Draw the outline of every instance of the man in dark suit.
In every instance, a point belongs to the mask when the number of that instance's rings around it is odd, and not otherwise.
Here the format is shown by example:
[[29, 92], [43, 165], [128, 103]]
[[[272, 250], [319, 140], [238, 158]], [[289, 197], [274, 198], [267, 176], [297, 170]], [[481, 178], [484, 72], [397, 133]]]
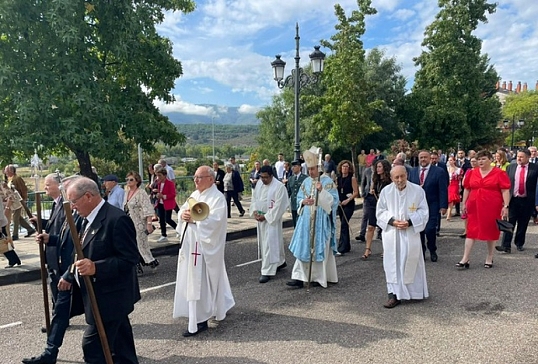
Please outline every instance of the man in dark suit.
[[[536, 187], [538, 180], [538, 165], [529, 162], [530, 152], [527, 148], [517, 153], [517, 163], [511, 163], [506, 170], [509, 176], [511, 184], [510, 193], [511, 196], [509, 210], [509, 222], [515, 226], [517, 225], [514, 242], [518, 251], [524, 251], [525, 236], [529, 221], [533, 211], [538, 207], [538, 203], [536, 193]], [[511, 242], [514, 234], [510, 233], [504, 233], [501, 247], [497, 245], [496, 250], [507, 253], [511, 253]]]
[[298, 208], [297, 203], [297, 194], [299, 190], [302, 183], [308, 176], [302, 173], [301, 172], [301, 166], [304, 161], [300, 160], [295, 160], [291, 163], [293, 175], [288, 179], [287, 188], [290, 199], [290, 209], [292, 214], [292, 218], [294, 227], [296, 226], [298, 213], [297, 212]]
[[426, 251], [426, 240], [427, 242], [427, 247], [430, 252], [430, 258], [432, 262], [438, 261], [436, 242], [436, 230], [439, 214], [445, 214], [448, 206], [448, 181], [445, 171], [438, 167], [431, 165], [431, 154], [427, 151], [421, 151], [418, 156], [419, 160], [419, 166], [412, 169], [409, 179], [410, 182], [420, 185], [424, 190], [427, 199], [429, 210], [429, 219], [425, 230], [421, 232], [421, 240], [424, 255]]
[[[71, 317], [84, 313], [80, 290], [74, 282], [74, 276], [70, 268], [73, 263], [74, 245], [71, 237], [69, 225], [67, 223], [63, 206], [63, 200], [59, 188], [55, 183], [60, 178], [54, 174], [52, 179], [47, 181], [50, 175], [46, 177], [45, 187], [46, 193], [55, 199], [51, 213], [51, 218], [47, 220], [43, 219], [46, 231], [36, 236], [36, 242], [46, 244], [45, 248], [53, 301], [53, 314], [47, 339], [47, 345], [43, 353], [39, 356], [22, 359], [23, 364], [45, 364], [56, 363], [58, 353]], [[74, 217], [77, 228], [81, 226], [82, 220], [76, 213]], [[62, 180], [64, 188], [75, 178], [79, 178], [79, 176]], [[57, 229], [58, 221], [62, 225]]]
[[[530, 155], [529, 163], [536, 164], [538, 164], [538, 150], [536, 146], [531, 146], [528, 148], [531, 154]], [[533, 210], [532, 217], [534, 224], [538, 224], [538, 212], [535, 210]]]
[[[118, 363], [138, 363], [132, 330], [128, 316], [134, 309], [134, 304], [141, 298], [136, 271], [136, 265], [139, 260], [134, 223], [123, 211], [108, 204], [101, 198], [97, 184], [89, 178], [81, 177], [71, 183], [67, 190], [67, 197], [72, 206], [85, 220], [81, 229], [81, 240], [84, 258], [76, 261], [75, 265], [80, 276], [89, 276], [92, 282], [98, 306], [114, 361]], [[84, 333], [82, 344], [85, 363], [104, 363], [105, 359], [86, 286], [82, 277], [78, 277], [83, 298], [87, 327]]]
[[214, 162], [213, 165], [213, 169], [215, 173], [215, 184], [217, 188], [220, 192], [224, 194], [224, 184], [223, 180], [225, 175], [225, 172], [219, 168], [218, 162]]
[[[434, 151], [430, 153], [431, 161], [431, 165], [434, 166], [441, 168], [442, 170], [446, 172], [447, 184], [448, 185], [450, 179], [446, 163], [439, 161], [440, 157], [438, 153], [439, 152]], [[436, 228], [436, 236], [440, 236], [441, 220], [441, 213], [439, 213], [438, 220]], [[459, 213], [456, 209], [456, 217], [457, 215], [458, 217]]]

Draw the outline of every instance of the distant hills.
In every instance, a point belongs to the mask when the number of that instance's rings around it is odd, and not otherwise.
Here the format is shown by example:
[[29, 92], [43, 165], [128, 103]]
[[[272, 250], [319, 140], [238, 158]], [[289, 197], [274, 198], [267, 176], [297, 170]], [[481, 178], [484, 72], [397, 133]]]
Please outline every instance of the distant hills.
[[249, 113], [241, 113], [239, 107], [224, 107], [216, 105], [204, 104], [206, 105], [197, 105], [207, 108], [213, 109], [215, 116], [207, 115], [188, 114], [179, 112], [163, 112], [164, 115], [168, 116], [171, 122], [176, 125], [193, 124], [212, 124], [214, 120], [215, 125], [259, 125], [259, 120], [257, 119], [255, 114]]

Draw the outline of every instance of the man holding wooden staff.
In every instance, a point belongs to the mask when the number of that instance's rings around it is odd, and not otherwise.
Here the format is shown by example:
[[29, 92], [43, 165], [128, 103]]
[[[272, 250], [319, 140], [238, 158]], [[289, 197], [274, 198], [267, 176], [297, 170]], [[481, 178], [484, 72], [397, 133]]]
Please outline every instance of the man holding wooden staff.
[[[138, 363], [131, 324], [128, 316], [134, 309], [134, 304], [141, 298], [136, 271], [136, 265], [139, 260], [135, 228], [132, 221], [123, 211], [113, 207], [102, 199], [97, 184], [89, 178], [81, 177], [69, 184], [67, 191], [67, 198], [74, 210], [85, 219], [81, 228], [80, 241], [84, 258], [76, 261], [77, 276], [90, 276], [98, 307], [114, 362], [123, 364]], [[107, 362], [100, 339], [96, 316], [93, 311], [89, 290], [81, 277], [76, 278], [81, 287], [87, 324], [82, 343], [85, 363], [103, 364]]]

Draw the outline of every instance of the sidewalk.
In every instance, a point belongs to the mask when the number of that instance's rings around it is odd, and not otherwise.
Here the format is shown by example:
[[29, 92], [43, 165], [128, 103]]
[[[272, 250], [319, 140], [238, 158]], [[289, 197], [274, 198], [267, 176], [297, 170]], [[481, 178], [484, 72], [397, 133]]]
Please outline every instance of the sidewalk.
[[[14, 242], [15, 249], [23, 264], [9, 269], [3, 269], [7, 265], [7, 261], [4, 256], [0, 253], [0, 286], [37, 280], [40, 280], [40, 262], [38, 245], [35, 240], [35, 235], [29, 238], [23, 238], [24, 234], [20, 234], [20, 239]], [[238, 217], [239, 213], [236, 207], [232, 205], [232, 218], [228, 219], [227, 234], [226, 240], [229, 241], [256, 235], [256, 221], [248, 216], [248, 212], [242, 217]], [[176, 233], [169, 225], [167, 229], [168, 242], [162, 243], [157, 243], [157, 240], [160, 236], [158, 223], [153, 224], [157, 227], [156, 231], [149, 235], [149, 242], [154, 256], [178, 254], [179, 248], [179, 238], [176, 237]], [[292, 222], [291, 213], [284, 213], [283, 228], [292, 227]], [[250, 204], [250, 197], [246, 197], [241, 201], [245, 210], [248, 211]], [[356, 209], [362, 208], [362, 199], [356, 199]], [[173, 219], [177, 222], [177, 216], [173, 212]]]

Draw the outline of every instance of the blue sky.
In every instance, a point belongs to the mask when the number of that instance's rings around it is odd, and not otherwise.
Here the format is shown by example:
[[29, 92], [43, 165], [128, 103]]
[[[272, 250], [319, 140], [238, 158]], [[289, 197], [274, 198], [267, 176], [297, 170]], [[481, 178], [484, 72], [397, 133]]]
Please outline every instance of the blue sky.
[[[339, 3], [348, 13], [357, 8], [355, 0], [332, 1], [328, 0], [199, 0], [195, 11], [189, 14], [169, 13], [157, 29], [161, 34], [171, 39], [174, 45], [174, 56], [182, 62], [184, 75], [177, 80], [173, 92], [177, 101], [167, 105], [156, 102], [162, 111], [175, 111], [187, 114], [212, 115], [214, 110], [200, 104], [213, 104], [222, 106], [221, 112], [228, 106], [240, 107], [241, 112], [254, 113], [264, 106], [270, 104], [272, 95], [280, 91], [272, 77], [271, 63], [277, 53], [286, 61], [286, 76], [294, 66], [295, 44], [295, 22], [299, 23], [301, 66], [309, 63], [308, 55], [321, 39], [329, 39], [335, 32], [334, 4]], [[529, 88], [534, 90], [538, 79], [538, 4], [529, 0], [501, 0], [495, 14], [490, 15], [488, 23], [480, 25], [476, 33], [483, 41], [483, 52], [488, 54], [502, 81], [527, 82]], [[411, 89], [415, 70], [412, 59], [420, 54], [424, 30], [433, 20], [439, 9], [435, 0], [373, 0], [372, 5], [379, 13], [367, 18], [367, 29], [363, 39], [366, 50], [376, 47], [383, 49], [387, 56], [395, 56]]]

